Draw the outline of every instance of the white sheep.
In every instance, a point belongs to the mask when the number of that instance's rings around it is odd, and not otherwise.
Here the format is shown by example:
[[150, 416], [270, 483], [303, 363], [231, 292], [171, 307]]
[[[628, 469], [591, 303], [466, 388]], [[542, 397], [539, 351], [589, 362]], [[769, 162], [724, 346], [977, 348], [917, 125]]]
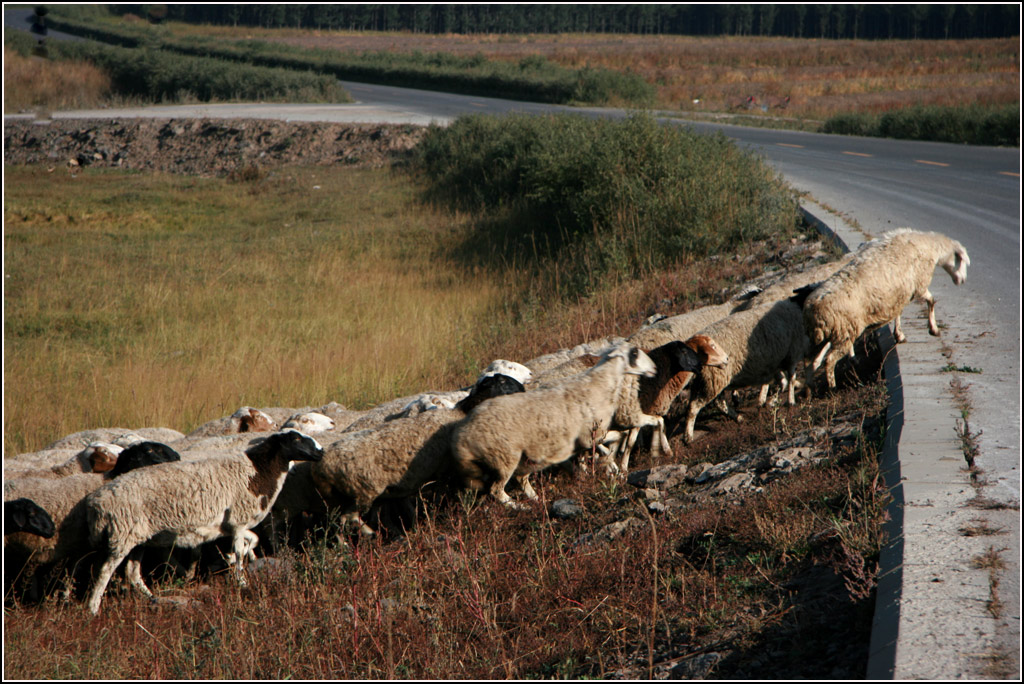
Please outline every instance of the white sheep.
[[466, 397], [451, 409], [441, 408], [387, 422], [377, 428], [346, 433], [339, 439], [326, 446], [324, 458], [311, 466], [310, 472], [316, 489], [328, 506], [342, 507], [343, 521], [357, 524], [364, 535], [373, 535], [373, 530], [360, 518], [379, 497], [400, 498], [416, 494], [425, 484], [438, 479], [454, 467], [450, 451], [451, 430], [474, 408], [490, 399], [513, 392], [523, 393], [524, 387], [517, 379], [490, 370], [483, 373]]
[[770, 383], [781, 371], [783, 373], [784, 389], [788, 388], [788, 404], [795, 404], [793, 381], [797, 364], [807, 355], [809, 344], [803, 325], [803, 316], [800, 297], [794, 297], [746, 311], [737, 312], [703, 329], [700, 333], [714, 340], [728, 356], [730, 362], [724, 367], [706, 366], [700, 369], [692, 383], [684, 439], [687, 444], [692, 443], [696, 418], [702, 408], [713, 401], [733, 419], [740, 419], [735, 410], [721, 396], [725, 390]]
[[[4, 501], [26, 498], [32, 499], [45, 510], [54, 522], [56, 534], [44, 538], [28, 534], [13, 534], [5, 544], [11, 563], [10, 568], [29, 569], [29, 574], [38, 567], [81, 556], [89, 551], [87, 527], [83, 501], [86, 496], [129, 469], [137, 469], [178, 457], [176, 452], [163, 444], [154, 442], [139, 442], [123, 450], [113, 445], [94, 444], [80, 453], [88, 456], [90, 465], [95, 472], [77, 473], [60, 477], [24, 477], [12, 479], [4, 483]], [[117, 462], [107, 469], [111, 446], [118, 452]]]
[[282, 486], [291, 461], [319, 460], [323, 453], [316, 440], [290, 428], [256, 441], [242, 454], [219, 456], [202, 460], [165, 463], [130, 472], [112, 481], [86, 497], [85, 503], [91, 544], [107, 552], [107, 559], [101, 567], [88, 601], [89, 611], [97, 615], [105, 589], [117, 567], [131, 554], [125, 570], [129, 580], [142, 593], [153, 596], [142, 580], [136, 548], [143, 544], [195, 547], [223, 536], [232, 537], [233, 558], [240, 576], [242, 563], [258, 540], [250, 530], [267, 515]]
[[311, 434], [332, 431], [335, 429], [335, 421], [329, 417], [321, 413], [313, 411], [307, 411], [292, 416], [288, 421], [284, 423], [283, 428], [292, 428], [307, 434]]
[[594, 449], [607, 432], [618, 403], [618, 392], [624, 377], [630, 374], [653, 376], [656, 371], [654, 364], [644, 352], [623, 342], [607, 350], [599, 363], [582, 373], [528, 392], [497, 397], [480, 405], [455, 429], [452, 439], [453, 456], [466, 485], [476, 489], [484, 488], [486, 480], [491, 479], [490, 493], [498, 502], [512, 504], [504, 487], [514, 475], [527, 497], [534, 499], [536, 495], [528, 479], [532, 472], [567, 460], [579, 451]]
[[[832, 275], [851, 261], [854, 254], [846, 254], [837, 260], [807, 266], [782, 273], [765, 283], [763, 287], [757, 288], [748, 294], [732, 312], [748, 310], [792, 297], [795, 291], [814, 283], [819, 283]], [[767, 403], [770, 384], [762, 384], [757, 405], [764, 407]], [[779, 380], [785, 381], [784, 373]], [[783, 384], [783, 390], [787, 389]]]
[[900, 315], [905, 306], [915, 299], [922, 299], [927, 303], [929, 333], [934, 336], [940, 335], [934, 313], [935, 300], [928, 289], [936, 266], [941, 266], [951, 277], [955, 285], [963, 284], [970, 261], [967, 252], [959, 242], [937, 232], [924, 232], [903, 228], [888, 233], [861, 246], [850, 263], [822, 282], [806, 299], [804, 306], [804, 321], [815, 355], [805, 374], [809, 392], [814, 373], [825, 360], [828, 387], [836, 387], [834, 368], [839, 359], [854, 353], [854, 343], [865, 331], [879, 327], [895, 319], [894, 335], [898, 343], [906, 340], [900, 324]]

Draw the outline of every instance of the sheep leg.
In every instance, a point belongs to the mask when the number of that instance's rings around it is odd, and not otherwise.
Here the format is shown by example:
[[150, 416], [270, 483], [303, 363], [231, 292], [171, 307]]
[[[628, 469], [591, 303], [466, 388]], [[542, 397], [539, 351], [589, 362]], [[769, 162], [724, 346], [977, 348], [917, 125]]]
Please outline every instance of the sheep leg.
[[922, 297], [926, 303], [928, 308], [928, 322], [930, 335], [935, 336], [940, 336], [940, 332], [938, 328], [935, 316], [935, 299], [928, 289], [925, 291]]
[[703, 407], [707, 402], [692, 398], [691, 399], [688, 406], [687, 413], [686, 429], [684, 435], [684, 442], [688, 444], [692, 443], [694, 435], [694, 429], [696, 418]]
[[125, 567], [125, 574], [130, 583], [137, 591], [150, 598], [154, 598], [154, 596], [145, 583], [141, 575], [141, 564], [140, 560], [141, 552], [141, 547], [138, 547], [128, 555]]
[[759, 407], [764, 407], [767, 403], [770, 386], [770, 383], [765, 383], [761, 385], [759, 394], [758, 403]]
[[109, 582], [117, 568], [127, 556], [129, 551], [121, 553], [112, 554], [110, 558], [104, 563], [99, 572], [96, 580], [93, 586], [88, 603], [88, 608], [93, 615], [98, 615], [100, 606], [104, 592]]
[[730, 401], [726, 400], [724, 391], [714, 401], [714, 405], [722, 411], [727, 414], [727, 416], [737, 422], [743, 422], [743, 418], [735, 409]]
[[825, 341], [821, 348], [810, 364], [807, 364], [805, 371], [805, 381], [807, 397], [810, 398], [813, 396], [813, 382], [814, 374], [821, 366], [832, 346], [830, 341]]
[[537, 494], [529, 481], [530, 474], [528, 472], [527, 474], [516, 476], [517, 481], [527, 498], [534, 500], [538, 498]]
[[371, 537], [375, 535], [375, 533], [360, 517], [358, 508], [347, 513], [341, 517], [341, 522], [343, 526], [349, 523], [355, 524], [359, 526], [359, 533], [365, 537]]
[[[622, 454], [620, 458], [619, 467], [619, 472], [623, 477], [628, 471], [629, 461], [640, 432], [640, 427], [634, 427], [629, 432], [626, 442], [623, 446]], [[661, 431], [662, 440], [664, 438], [664, 428], [662, 423]], [[667, 440], [664, 441], [667, 445]]]
[[826, 374], [829, 388], [834, 389], [837, 387], [835, 375], [835, 367], [840, 359], [848, 355], [854, 357], [854, 343], [851, 341], [841, 350], [835, 347], [828, 356], [826, 363]]
[[905, 342], [907, 338], [902, 329], [901, 324], [901, 316], [897, 315], [894, 321], [893, 333], [894, 337], [897, 344]]
[[515, 505], [511, 498], [505, 490], [506, 485], [511, 478], [511, 473], [507, 473], [499, 472], [497, 477], [491, 485], [490, 490], [491, 496], [504, 505], [511, 506]]

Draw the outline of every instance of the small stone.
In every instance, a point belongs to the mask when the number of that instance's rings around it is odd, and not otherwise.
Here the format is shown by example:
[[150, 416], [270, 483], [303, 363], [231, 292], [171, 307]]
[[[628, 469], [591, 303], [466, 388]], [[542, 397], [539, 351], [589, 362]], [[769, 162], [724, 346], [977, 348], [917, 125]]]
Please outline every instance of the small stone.
[[571, 499], [560, 499], [553, 502], [550, 507], [550, 512], [552, 516], [558, 519], [570, 519], [577, 518], [583, 515], [584, 509], [578, 503]]

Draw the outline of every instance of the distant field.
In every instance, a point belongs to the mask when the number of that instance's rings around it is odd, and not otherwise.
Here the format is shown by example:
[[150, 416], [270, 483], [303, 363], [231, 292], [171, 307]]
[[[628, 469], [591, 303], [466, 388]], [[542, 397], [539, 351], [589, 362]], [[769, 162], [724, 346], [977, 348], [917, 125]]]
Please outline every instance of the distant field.
[[[833, 115], [852, 111], [874, 113], [914, 105], [1005, 105], [1020, 102], [1020, 39], [913, 41], [818, 40], [774, 38], [651, 36], [598, 34], [522, 35], [445, 35], [328, 31], [272, 30], [171, 24], [167, 24], [174, 34], [277, 40], [298, 46], [355, 51], [435, 51], [466, 55], [480, 53], [489, 58], [515, 60], [537, 53], [568, 68], [588, 66], [633, 71], [657, 86], [657, 107], [688, 112], [748, 111], [742, 104], [751, 95], [757, 104], [749, 111], [760, 116], [779, 116], [824, 120]], [[779, 107], [789, 97], [788, 106]]]

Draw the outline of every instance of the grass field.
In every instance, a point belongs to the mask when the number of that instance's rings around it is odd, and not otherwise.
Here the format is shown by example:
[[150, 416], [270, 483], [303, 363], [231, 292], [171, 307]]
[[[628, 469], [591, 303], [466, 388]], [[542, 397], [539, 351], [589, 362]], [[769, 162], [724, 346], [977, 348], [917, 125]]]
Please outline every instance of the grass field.
[[336, 400], [356, 408], [435, 385], [457, 384], [475, 375], [484, 347], [476, 323], [497, 306], [507, 285], [489, 274], [463, 273], [441, 253], [443, 244], [462, 227], [414, 204], [413, 190], [380, 171], [297, 169], [276, 173], [256, 184], [172, 176], [93, 171], [75, 177], [43, 168], [8, 167], [5, 174], [6, 376], [4, 450], [13, 453], [37, 448], [63, 434], [98, 425], [163, 425], [184, 430], [243, 405], [307, 405]]
[[[460, 54], [482, 54], [488, 58], [516, 60], [536, 53], [570, 68], [589, 66], [633, 71], [657, 86], [656, 108], [692, 113], [739, 112], [760, 117], [783, 117], [821, 122], [836, 114], [852, 112], [876, 113], [916, 105], [955, 106], [973, 104], [1001, 106], [1020, 102], [1020, 39], [913, 41], [814, 40], [752, 37], [702, 37], [575, 34], [549, 35], [445, 35], [328, 31], [273, 30], [168, 24], [174, 34], [278, 40], [301, 46], [347, 50], [439, 51]], [[742, 104], [751, 95], [757, 104], [749, 110]], [[791, 99], [784, 108], [778, 107], [787, 96]]]

